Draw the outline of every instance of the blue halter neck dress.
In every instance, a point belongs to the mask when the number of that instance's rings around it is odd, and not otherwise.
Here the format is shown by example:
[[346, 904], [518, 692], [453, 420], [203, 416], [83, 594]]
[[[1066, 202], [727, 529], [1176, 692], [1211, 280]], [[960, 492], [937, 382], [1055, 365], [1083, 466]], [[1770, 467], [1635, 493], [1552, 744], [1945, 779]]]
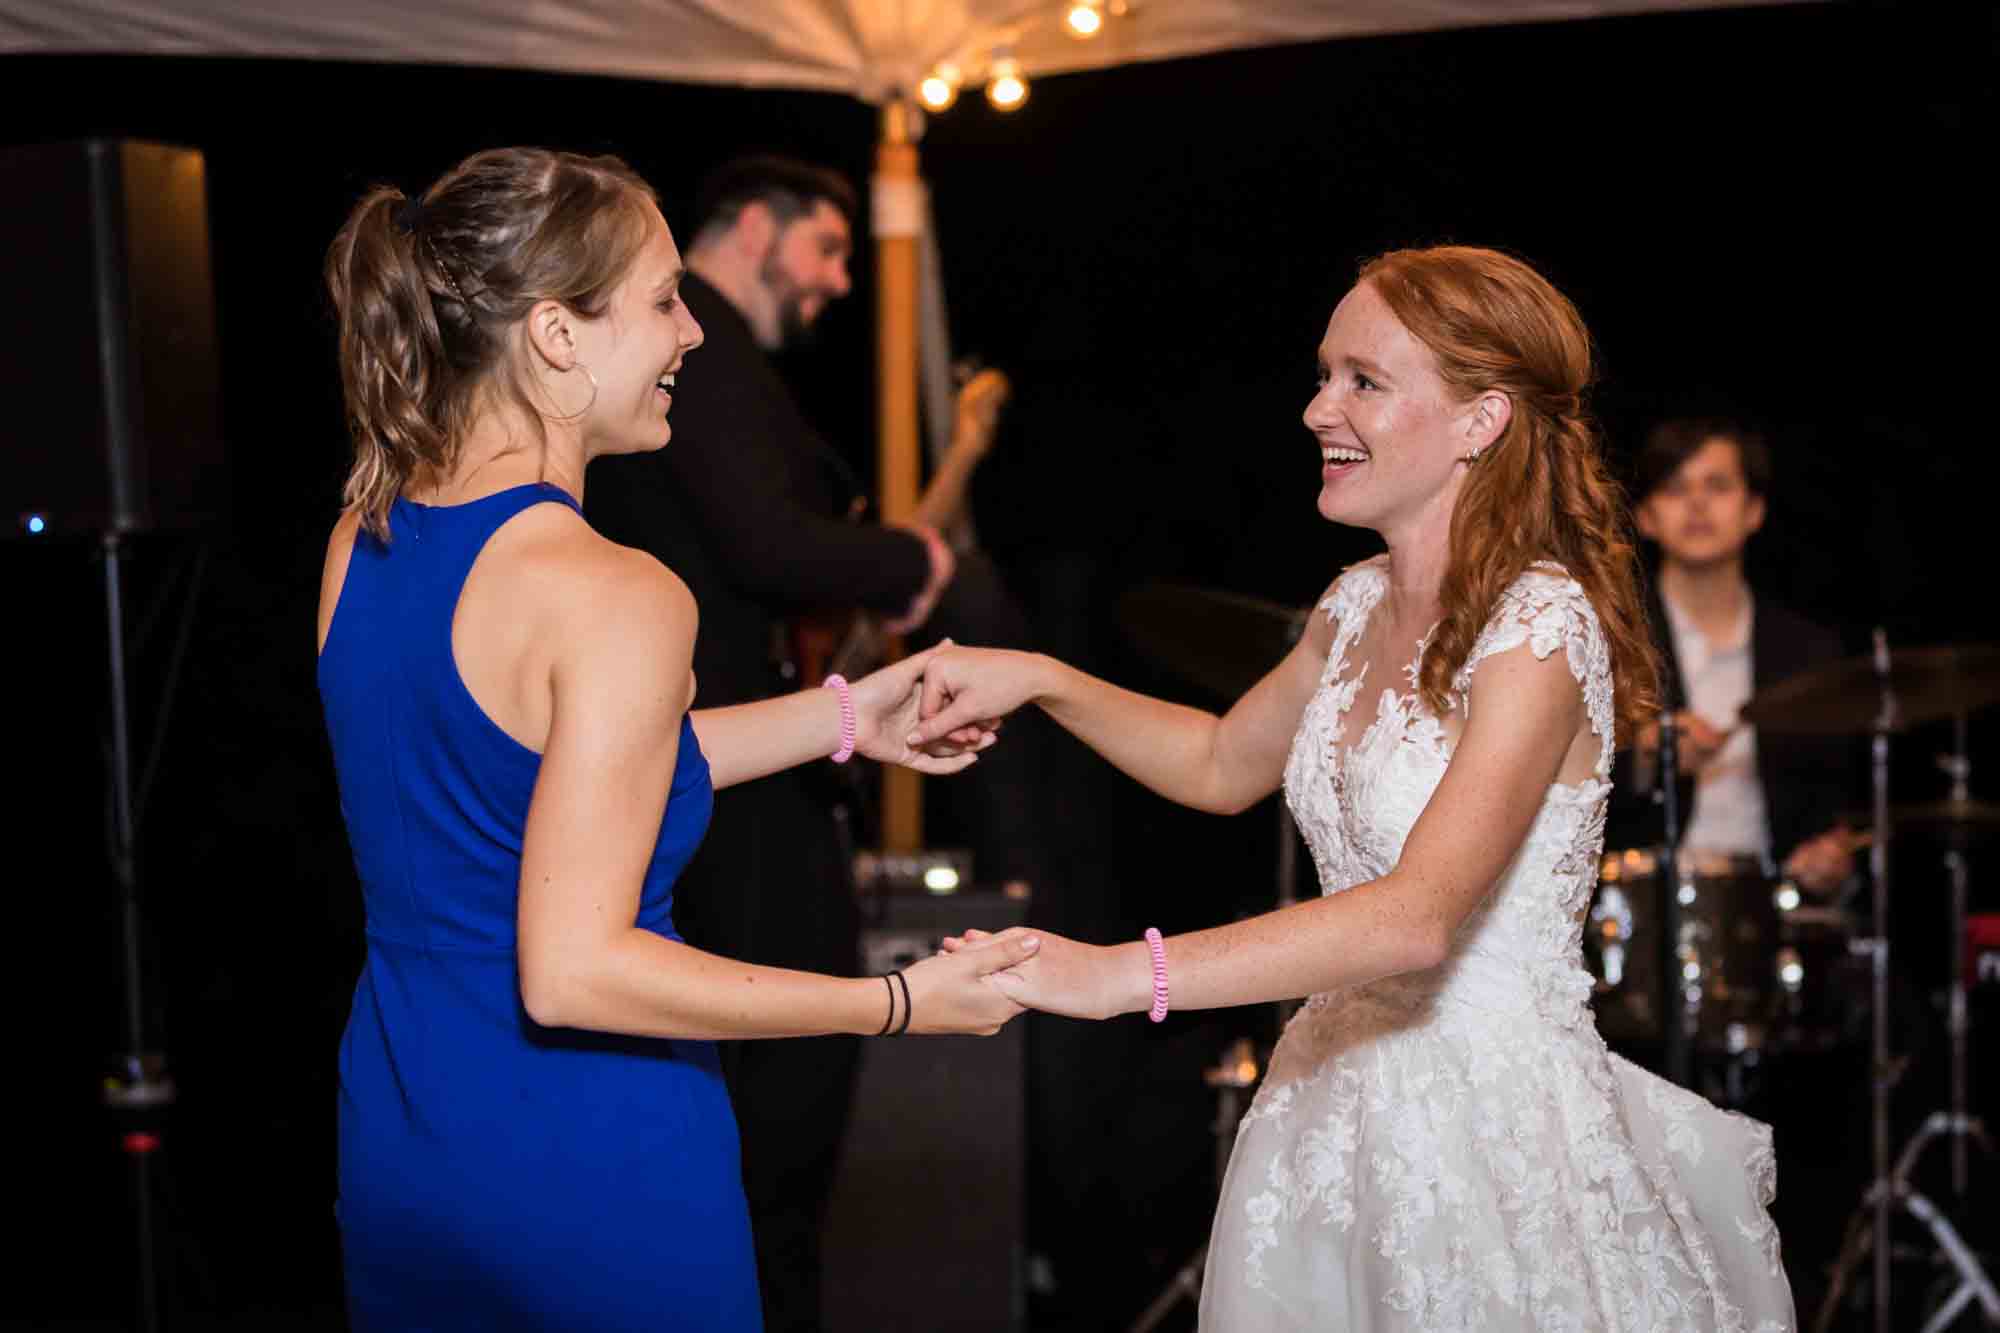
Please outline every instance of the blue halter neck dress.
[[[522, 1009], [516, 968], [516, 909], [524, 825], [541, 757], [500, 730], [469, 694], [452, 651], [452, 624], [461, 591], [479, 553], [499, 527], [533, 504], [576, 502], [557, 487], [535, 483], [448, 508], [395, 502], [388, 542], [359, 535], [317, 670], [345, 819], [364, 895], [368, 949], [339, 1055], [339, 1217], [352, 1326], [357, 1330], [758, 1330], [760, 1321], [752, 1245], [740, 1177], [736, 1127], [711, 1042], [613, 1037], [537, 1026]], [[684, 719], [669, 801], [644, 886], [636, 925], [672, 939], [672, 885], [703, 836], [714, 800], [708, 767], [691, 725]]]

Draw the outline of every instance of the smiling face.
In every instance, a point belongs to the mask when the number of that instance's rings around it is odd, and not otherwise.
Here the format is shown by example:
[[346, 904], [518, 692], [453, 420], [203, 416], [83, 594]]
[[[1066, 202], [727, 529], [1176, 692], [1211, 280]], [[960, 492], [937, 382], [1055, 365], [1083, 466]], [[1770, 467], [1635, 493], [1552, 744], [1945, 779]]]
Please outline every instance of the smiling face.
[[596, 319], [574, 319], [576, 361], [589, 368], [598, 388], [582, 425], [589, 455], [636, 452], [660, 448], [670, 437], [671, 388], [686, 353], [702, 343], [703, 331], [678, 292], [684, 270], [680, 254], [658, 209], [648, 204], [648, 235], [644, 247], [612, 295], [605, 313]]
[[1318, 350], [1320, 385], [1302, 417], [1321, 448], [1322, 466], [1318, 509], [1330, 521], [1387, 532], [1441, 513], [1447, 521], [1464, 469], [1462, 456], [1486, 442], [1476, 429], [1479, 404], [1455, 401], [1438, 371], [1435, 355], [1397, 320], [1386, 303], [1368, 282], [1353, 287], [1335, 309]]
[[828, 304], [852, 290], [847, 265], [852, 246], [851, 229], [840, 210], [824, 199], [815, 201], [808, 212], [779, 227], [759, 268], [759, 277], [773, 303], [777, 318], [779, 344], [791, 342], [810, 331]]
[[1644, 499], [1634, 513], [1640, 533], [1659, 543], [1664, 559], [1689, 569], [1705, 569], [1740, 561], [1749, 538], [1760, 528], [1765, 514], [1764, 501], [1748, 485], [1738, 443], [1722, 435], [1709, 438]]

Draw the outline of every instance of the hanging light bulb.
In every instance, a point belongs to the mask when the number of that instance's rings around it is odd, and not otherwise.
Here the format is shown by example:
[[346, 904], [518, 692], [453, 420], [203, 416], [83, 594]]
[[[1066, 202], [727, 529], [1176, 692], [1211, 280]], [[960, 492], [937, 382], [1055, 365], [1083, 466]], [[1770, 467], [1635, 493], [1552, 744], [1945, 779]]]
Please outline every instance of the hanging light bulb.
[[1010, 57], [995, 59], [990, 67], [986, 95], [991, 105], [997, 110], [1008, 112], [1016, 110], [1024, 103], [1028, 95], [1028, 84], [1020, 73], [1018, 63]]
[[918, 98], [927, 110], [935, 113], [947, 110], [955, 101], [962, 83], [962, 74], [956, 66], [946, 62], [938, 66], [918, 84]]
[[1103, 27], [1104, 17], [1099, 5], [1099, 0], [1076, 0], [1065, 13], [1065, 26], [1070, 35], [1079, 39], [1086, 39], [1096, 36]]

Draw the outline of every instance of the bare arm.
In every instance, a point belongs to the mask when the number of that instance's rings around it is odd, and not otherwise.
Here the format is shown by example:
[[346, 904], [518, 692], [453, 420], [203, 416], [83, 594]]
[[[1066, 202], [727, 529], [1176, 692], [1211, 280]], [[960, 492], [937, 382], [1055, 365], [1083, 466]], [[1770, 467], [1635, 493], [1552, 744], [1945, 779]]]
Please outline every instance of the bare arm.
[[[1449, 766], [1390, 874], [1344, 892], [1217, 928], [1172, 937], [1165, 943], [1173, 1007], [1205, 1008], [1288, 999], [1437, 965], [1446, 955], [1453, 936], [1517, 853], [1574, 744], [1596, 745], [1588, 736], [1582, 694], [1561, 652], [1539, 662], [1526, 645], [1487, 657], [1475, 672], [1469, 721]], [[1038, 958], [995, 981], [1028, 1005], [1091, 1018], [1144, 1010], [1151, 1004], [1150, 954], [1141, 941], [1097, 949], [1044, 934]]]
[[1027, 701], [1039, 704], [1048, 714], [1120, 770], [1166, 798], [1205, 811], [1235, 814], [1270, 793], [1279, 783], [1292, 738], [1330, 650], [1332, 630], [1325, 615], [1315, 613], [1302, 637], [1283, 660], [1223, 716], [1128, 691], [1042, 655], [952, 648], [937, 655], [925, 677], [925, 722], [914, 734], [924, 742], [982, 718], [1002, 716]]
[[[684, 586], [650, 558], [606, 545], [585, 562], [583, 572], [552, 613], [551, 724], [525, 827], [518, 909], [519, 980], [524, 1008], [538, 1024], [649, 1036], [748, 1037], [877, 1032], [888, 1016], [890, 1003], [881, 980], [836, 978], [738, 963], [698, 951], [636, 926], [640, 895], [667, 803], [690, 680], [695, 608]], [[1005, 962], [989, 954], [968, 971], [941, 974], [920, 963], [908, 971], [918, 1031], [992, 1031], [1018, 1010], [978, 977]]]
[[[823, 687], [805, 689], [783, 697], [716, 709], [694, 711], [690, 716], [710, 765], [712, 784], [719, 789], [832, 755], [840, 743], [840, 706], [837, 692]], [[902, 659], [850, 685], [856, 716], [856, 752], [865, 757], [935, 775], [955, 773], [970, 765], [992, 737], [984, 727], [965, 727], [919, 751], [909, 746], [905, 738], [920, 717], [922, 676], [936, 648]]]

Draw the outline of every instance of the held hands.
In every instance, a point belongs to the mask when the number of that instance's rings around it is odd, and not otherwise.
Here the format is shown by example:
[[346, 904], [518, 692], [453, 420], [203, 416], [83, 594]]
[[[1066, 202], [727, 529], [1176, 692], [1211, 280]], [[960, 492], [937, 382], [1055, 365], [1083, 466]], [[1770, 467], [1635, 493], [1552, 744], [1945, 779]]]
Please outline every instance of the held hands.
[[1044, 693], [1046, 660], [1035, 654], [1006, 650], [962, 648], [946, 642], [928, 653], [922, 683], [921, 722], [906, 734], [908, 745], [923, 749], [974, 728], [990, 732], [998, 728], [998, 720]]
[[960, 1034], [991, 1035], [1024, 1010], [996, 981], [1009, 969], [1033, 961], [1041, 944], [1036, 935], [1014, 930], [1003, 936], [986, 938], [922, 960], [903, 970], [910, 996], [910, 1032], [924, 1034]]
[[938, 654], [953, 648], [947, 639], [930, 650], [904, 658], [853, 683], [850, 688], [856, 715], [856, 751], [878, 762], [896, 764], [934, 775], [956, 773], [974, 763], [978, 753], [996, 740], [998, 721], [940, 729], [935, 737], [914, 745], [907, 740], [920, 723], [926, 676]]
[[977, 929], [943, 939], [940, 955], [960, 958], [969, 952], [1024, 939], [1039, 939], [1039, 949], [1024, 961], [988, 975], [986, 982], [1020, 1006], [1070, 1017], [1099, 1020], [1148, 1008], [1152, 998], [1151, 958], [1143, 948], [1091, 946], [1048, 932], [1015, 927], [995, 936]]

